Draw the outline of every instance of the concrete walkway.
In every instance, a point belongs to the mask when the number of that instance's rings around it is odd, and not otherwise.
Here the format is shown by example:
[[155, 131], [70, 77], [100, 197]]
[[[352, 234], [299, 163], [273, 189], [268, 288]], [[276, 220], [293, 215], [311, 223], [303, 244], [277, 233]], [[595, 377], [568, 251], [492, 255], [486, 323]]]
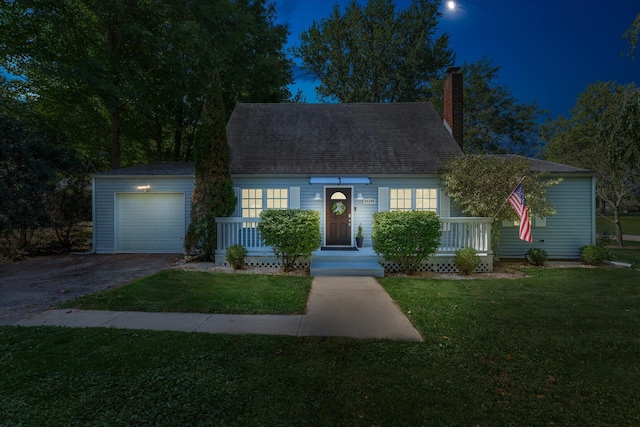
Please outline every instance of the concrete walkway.
[[326, 336], [417, 341], [422, 341], [422, 337], [402, 313], [379, 283], [372, 277], [314, 277], [305, 315], [239, 315], [184, 313], [162, 313], [99, 311], [71, 309], [58, 309], [46, 311], [15, 323], [19, 326], [108, 327], [114, 328], [238, 334], [257, 334], [303, 336]]

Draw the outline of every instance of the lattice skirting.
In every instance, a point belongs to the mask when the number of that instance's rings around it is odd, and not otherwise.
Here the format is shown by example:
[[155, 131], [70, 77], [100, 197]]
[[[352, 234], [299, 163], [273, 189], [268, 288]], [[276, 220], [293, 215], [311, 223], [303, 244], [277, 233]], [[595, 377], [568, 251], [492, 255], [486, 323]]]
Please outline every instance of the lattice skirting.
[[[280, 264], [275, 256], [247, 256], [245, 259], [245, 265], [250, 267], [271, 268], [275, 269], [280, 268]], [[220, 266], [229, 266], [225, 255], [215, 255], [215, 265]], [[304, 268], [310, 268], [310, 262], [307, 258], [302, 260], [298, 260], [295, 265], [295, 269]]]
[[[417, 271], [421, 272], [454, 273], [458, 272], [453, 262], [453, 256], [437, 256], [431, 258], [421, 266]], [[270, 268], [281, 268], [275, 256], [248, 256], [246, 259], [246, 265], [251, 267]], [[488, 272], [493, 272], [493, 255], [480, 256], [480, 262], [475, 271], [479, 273]], [[397, 264], [384, 261], [380, 258], [380, 262], [385, 269], [385, 272], [390, 273], [399, 272], [400, 268]], [[225, 256], [216, 254], [215, 261], [216, 266], [229, 266]], [[295, 268], [310, 268], [310, 259], [303, 259], [296, 263]]]
[[[423, 264], [418, 270], [420, 272], [455, 273], [459, 273], [453, 261], [453, 256], [437, 256], [431, 258]], [[489, 255], [485, 256], [480, 256], [480, 262], [475, 271], [479, 273], [489, 272], [493, 272], [493, 255]], [[400, 272], [400, 267], [396, 264], [391, 262], [381, 261], [381, 263], [385, 269], [385, 272], [390, 273]]]

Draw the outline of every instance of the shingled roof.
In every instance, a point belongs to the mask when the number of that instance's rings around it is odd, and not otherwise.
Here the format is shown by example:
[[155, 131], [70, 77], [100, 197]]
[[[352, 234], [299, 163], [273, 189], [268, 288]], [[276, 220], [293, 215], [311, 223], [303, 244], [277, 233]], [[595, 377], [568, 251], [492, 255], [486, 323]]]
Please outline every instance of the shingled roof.
[[377, 174], [431, 174], [437, 172], [441, 163], [461, 153], [461, 149], [444, 126], [442, 120], [430, 103], [398, 103], [324, 104], [237, 104], [227, 126], [227, 135], [231, 150], [231, 174]]

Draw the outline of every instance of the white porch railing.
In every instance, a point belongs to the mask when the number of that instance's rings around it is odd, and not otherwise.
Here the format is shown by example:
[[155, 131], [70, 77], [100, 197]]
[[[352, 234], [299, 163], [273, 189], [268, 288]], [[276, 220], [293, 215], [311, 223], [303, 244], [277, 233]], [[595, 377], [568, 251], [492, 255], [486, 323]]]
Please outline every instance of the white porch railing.
[[[463, 217], [455, 218], [441, 218], [443, 232], [437, 254], [452, 254], [460, 248], [469, 247], [475, 248], [480, 255], [491, 254], [491, 234], [490, 230], [491, 218]], [[271, 254], [271, 248], [265, 245], [257, 228], [260, 218], [219, 217], [215, 219], [217, 224], [217, 253], [223, 253], [230, 246], [236, 244], [244, 246], [250, 254]]]

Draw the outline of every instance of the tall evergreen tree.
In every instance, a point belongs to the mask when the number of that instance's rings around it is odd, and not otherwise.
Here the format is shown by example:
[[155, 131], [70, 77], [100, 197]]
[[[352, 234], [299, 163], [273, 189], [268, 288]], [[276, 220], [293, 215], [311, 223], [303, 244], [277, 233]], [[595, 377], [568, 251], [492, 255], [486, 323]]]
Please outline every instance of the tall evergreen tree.
[[230, 149], [226, 135], [226, 118], [217, 73], [213, 80], [214, 92], [206, 99], [203, 111], [202, 123], [196, 134], [194, 159], [195, 185], [192, 197], [191, 223], [185, 241], [185, 248], [187, 253], [193, 252], [200, 244], [200, 252], [206, 259], [214, 259], [217, 242], [217, 232], [215, 218], [229, 216], [234, 212], [237, 200], [233, 188], [230, 170]]

